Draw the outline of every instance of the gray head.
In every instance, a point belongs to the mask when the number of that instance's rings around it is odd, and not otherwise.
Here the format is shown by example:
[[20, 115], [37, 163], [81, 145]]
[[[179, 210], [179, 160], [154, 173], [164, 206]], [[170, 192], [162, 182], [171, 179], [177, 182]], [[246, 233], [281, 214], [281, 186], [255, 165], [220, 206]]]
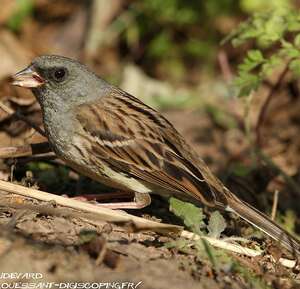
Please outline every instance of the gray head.
[[43, 108], [45, 105], [69, 107], [73, 105], [77, 105], [101, 97], [101, 91], [109, 87], [109, 86], [106, 82], [99, 78], [85, 66], [74, 60], [65, 57], [52, 55], [36, 57], [29, 66], [15, 75], [13, 83], [15, 85], [31, 89]]

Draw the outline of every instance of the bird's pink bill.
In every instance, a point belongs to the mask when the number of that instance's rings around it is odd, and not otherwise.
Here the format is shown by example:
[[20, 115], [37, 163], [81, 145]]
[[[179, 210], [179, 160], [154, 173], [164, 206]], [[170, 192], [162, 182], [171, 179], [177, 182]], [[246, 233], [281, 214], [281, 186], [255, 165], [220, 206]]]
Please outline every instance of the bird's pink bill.
[[22, 87], [27, 88], [35, 88], [39, 87], [45, 83], [45, 80], [34, 70], [33, 70], [31, 66], [30, 66], [25, 69], [17, 73], [12, 77], [13, 79], [12, 83], [13, 85]]

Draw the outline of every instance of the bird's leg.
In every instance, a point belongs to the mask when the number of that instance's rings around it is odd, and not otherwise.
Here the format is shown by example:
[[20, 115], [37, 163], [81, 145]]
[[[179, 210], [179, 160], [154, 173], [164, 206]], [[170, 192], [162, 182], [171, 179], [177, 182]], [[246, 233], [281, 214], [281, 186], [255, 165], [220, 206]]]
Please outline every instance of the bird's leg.
[[74, 199], [85, 201], [100, 201], [114, 199], [124, 199], [122, 198], [128, 199], [133, 196], [134, 192], [118, 191], [116, 192], [110, 192], [98, 194], [80, 194], [79, 196], [71, 197]]
[[134, 201], [130, 202], [123, 202], [109, 203], [105, 203], [97, 204], [100, 206], [112, 209], [141, 209], [151, 204], [151, 198], [149, 194], [147, 193], [141, 193], [135, 192], [134, 195], [135, 193]]
[[[149, 194], [147, 193], [142, 193], [134, 192], [134, 201], [128, 202], [123, 202], [101, 203], [97, 203], [97, 205], [108, 208], [113, 209], [141, 209], [151, 204], [151, 198]], [[131, 193], [132, 192], [111, 192], [113, 193], [97, 194], [91, 194], [81, 195], [77, 197], [73, 197], [73, 199], [76, 199], [82, 201], [101, 201], [114, 198], [129, 198]]]

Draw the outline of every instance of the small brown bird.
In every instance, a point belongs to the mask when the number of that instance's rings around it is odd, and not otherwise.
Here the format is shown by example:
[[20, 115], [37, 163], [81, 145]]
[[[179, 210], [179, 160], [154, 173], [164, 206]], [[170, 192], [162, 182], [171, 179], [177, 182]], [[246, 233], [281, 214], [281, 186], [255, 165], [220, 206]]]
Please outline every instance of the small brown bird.
[[78, 172], [106, 185], [126, 191], [133, 191], [145, 196], [151, 193], [170, 196], [215, 208], [227, 210], [235, 213], [279, 242], [292, 253], [300, 254], [300, 245], [298, 241], [268, 217], [248, 204], [239, 199], [232, 193], [213, 175], [205, 164], [172, 125], [161, 114], [133, 96], [107, 83], [78, 62], [64, 57], [51, 55], [38, 57], [25, 69], [15, 75], [13, 84], [23, 87], [30, 88], [41, 105], [45, 130], [50, 144], [57, 155]]

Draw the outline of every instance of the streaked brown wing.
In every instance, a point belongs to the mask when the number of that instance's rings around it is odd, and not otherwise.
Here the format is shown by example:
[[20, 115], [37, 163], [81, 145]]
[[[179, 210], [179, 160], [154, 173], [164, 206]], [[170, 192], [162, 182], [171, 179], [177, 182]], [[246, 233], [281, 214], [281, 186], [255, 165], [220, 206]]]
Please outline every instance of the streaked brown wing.
[[81, 124], [84, 131], [92, 143], [91, 156], [96, 163], [98, 157], [112, 168], [152, 184], [174, 192], [184, 193], [208, 206], [226, 205], [226, 199], [218, 192], [224, 188], [217, 179], [213, 176], [205, 165], [197, 156], [171, 124], [157, 112], [132, 96], [120, 90], [115, 89], [109, 94], [96, 101], [78, 107], [77, 117]]

